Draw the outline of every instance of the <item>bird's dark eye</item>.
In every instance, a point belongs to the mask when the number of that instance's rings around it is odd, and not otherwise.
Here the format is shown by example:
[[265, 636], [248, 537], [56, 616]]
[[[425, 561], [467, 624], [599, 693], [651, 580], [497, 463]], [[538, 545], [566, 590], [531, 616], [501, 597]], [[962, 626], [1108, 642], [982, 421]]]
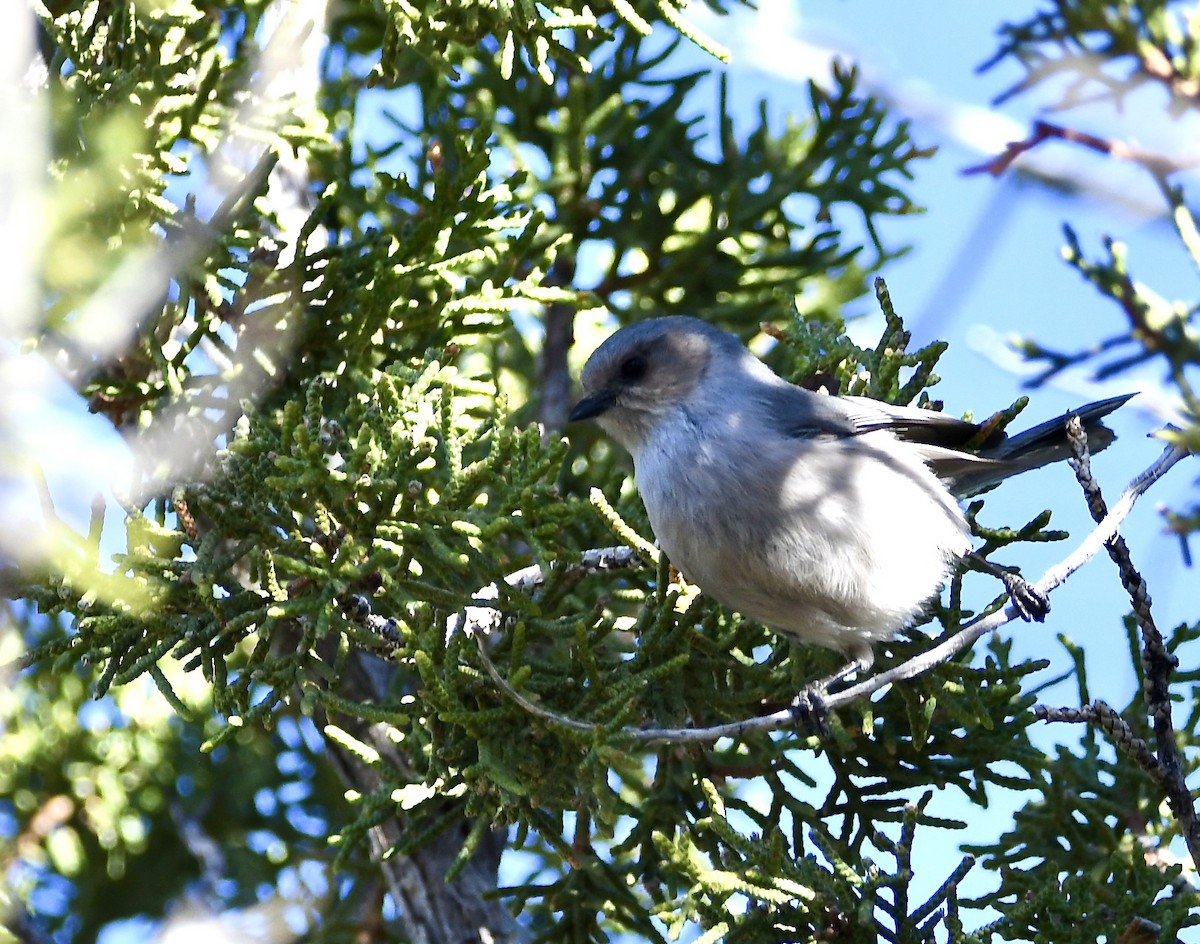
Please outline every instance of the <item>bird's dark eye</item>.
[[639, 355], [635, 355], [626, 359], [620, 364], [619, 371], [622, 379], [629, 382], [635, 382], [643, 378], [646, 373], [647, 365], [645, 358]]

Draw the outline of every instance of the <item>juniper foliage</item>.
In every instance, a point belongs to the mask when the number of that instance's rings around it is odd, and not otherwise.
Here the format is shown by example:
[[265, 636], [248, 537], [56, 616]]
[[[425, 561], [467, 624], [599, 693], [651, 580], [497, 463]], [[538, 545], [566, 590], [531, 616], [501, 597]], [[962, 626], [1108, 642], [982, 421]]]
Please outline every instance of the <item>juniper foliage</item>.
[[[903, 403], [929, 404], [941, 343], [917, 350], [887, 301], [880, 343], [862, 349], [843, 330], [871, 276], [899, 253], [897, 218], [917, 211], [904, 187], [931, 153], [843, 66], [778, 128], [763, 108], [748, 128], [733, 121], [713, 41], [695, 32], [672, 1], [610, 4], [393, 0], [309, 6], [325, 45], [310, 59], [310, 34], [263, 0], [227, 5], [85, 1], [35, 5], [53, 136], [40, 316], [21, 340], [63, 363], [78, 398], [131, 440], [136, 473], [75, 528], [64, 496], [42, 486], [54, 538], [45, 554], [7, 567], [9, 654], [26, 666], [0, 694], [0, 775], [10, 923], [82, 941], [131, 916], [161, 917], [181, 901], [240, 920], [301, 924], [307, 940], [673, 940], [1089, 940], [1144, 920], [1168, 939], [1193, 920], [1195, 893], [1167, 854], [1178, 829], [1155, 782], [1095, 735], [1048, 758], [1029, 738], [1044, 662], [1017, 662], [1003, 639], [832, 716], [826, 740], [801, 728], [690, 747], [638, 745], [630, 728], [719, 724], [785, 706], [805, 682], [836, 667], [836, 656], [787, 642], [698, 596], [660, 564], [583, 576], [569, 568], [583, 549], [621, 541], [649, 549], [652, 538], [621, 455], [589, 430], [561, 434], [570, 372], [603, 328], [657, 312], [688, 312], [749, 337], [773, 335], [768, 361], [785, 376]], [[968, 621], [981, 587], [959, 576], [927, 623], [878, 648], [881, 667], [900, 662]], [[988, 524], [982, 501], [969, 508], [986, 554], [1019, 542], [1060, 540], [1046, 513], [1017, 528]], [[484, 649], [512, 687], [541, 706], [589, 725], [585, 732], [531, 716], [487, 675], [475, 636], [487, 630]], [[1005, 835], [980, 827], [998, 790], [1028, 797]], [[971, 854], [936, 864], [919, 851], [945, 829]], [[124, 314], [126, 330], [100, 350], [93, 324]], [[1006, 33], [1010, 55], [1045, 37], [1032, 26]], [[505, 579], [533, 563], [550, 575], [533, 590]], [[1194, 716], [1179, 732], [1191, 772]], [[1185, 625], [1168, 640], [1177, 648], [1198, 633]]]

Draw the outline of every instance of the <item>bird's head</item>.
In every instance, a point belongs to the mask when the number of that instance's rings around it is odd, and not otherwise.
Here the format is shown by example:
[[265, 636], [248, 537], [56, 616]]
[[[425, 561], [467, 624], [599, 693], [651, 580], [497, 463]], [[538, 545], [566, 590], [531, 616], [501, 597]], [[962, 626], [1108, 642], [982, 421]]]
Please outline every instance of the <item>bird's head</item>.
[[732, 357], [735, 364], [745, 352], [738, 339], [695, 318], [676, 316], [647, 320], [620, 329], [603, 342], [586, 363], [581, 378], [584, 395], [570, 413], [570, 421], [595, 419], [612, 437], [635, 454], [658, 422], [702, 396], [701, 384], [717, 362]]

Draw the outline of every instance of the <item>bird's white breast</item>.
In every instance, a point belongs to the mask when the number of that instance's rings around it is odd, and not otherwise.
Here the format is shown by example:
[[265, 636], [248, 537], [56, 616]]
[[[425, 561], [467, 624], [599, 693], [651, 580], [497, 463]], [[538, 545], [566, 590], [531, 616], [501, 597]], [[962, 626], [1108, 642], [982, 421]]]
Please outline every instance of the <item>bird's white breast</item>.
[[752, 435], [750, 418], [726, 410], [715, 425], [701, 425], [683, 410], [661, 422], [634, 455], [639, 490], [661, 548], [686, 577], [716, 599], [780, 631], [811, 642], [845, 650], [860, 648], [865, 641], [888, 637], [912, 619], [947, 578], [955, 560], [970, 548], [965, 521], [956, 502], [910, 447], [887, 432], [826, 439]]

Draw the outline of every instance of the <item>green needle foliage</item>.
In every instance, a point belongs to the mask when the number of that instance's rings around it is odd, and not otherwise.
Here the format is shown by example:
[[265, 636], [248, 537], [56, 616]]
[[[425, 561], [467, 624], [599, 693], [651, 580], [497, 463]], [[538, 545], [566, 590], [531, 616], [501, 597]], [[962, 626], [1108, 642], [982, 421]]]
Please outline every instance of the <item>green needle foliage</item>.
[[[48, 537], [5, 558], [8, 632], [0, 646], [12, 683], [0, 688], [0, 837], [7, 843], [0, 920], [84, 942], [125, 919], [158, 920], [180, 906], [302, 932], [311, 942], [475, 940], [918, 941], [1093, 940], [1142, 920], [1171, 936], [1192, 923], [1197, 896], [1171, 855], [1181, 833], [1156, 781], [1097, 735], [1049, 755], [1029, 737], [1044, 661], [1018, 662], [1000, 637], [835, 713], [822, 737], [802, 724], [699, 744], [645, 743], [637, 729], [722, 725], [785, 708], [808, 681], [837, 669], [837, 655], [788, 642], [701, 597], [659, 560], [624, 457], [588, 428], [562, 436], [572, 370], [605, 331], [653, 313], [689, 312], [752, 339], [779, 373], [814, 387], [930, 407], [942, 342], [916, 350], [885, 293], [880, 342], [864, 349], [847, 338], [843, 321], [875, 272], [901, 252], [881, 222], [918, 212], [904, 189], [932, 153], [842, 66], [777, 128], [764, 106], [746, 126], [734, 120], [710, 41], [669, 1], [596, 3], [349, 0], [297, 27], [272, 4], [48, 2], [35, 5], [46, 84], [49, 172], [38, 315], [27, 318], [20, 342], [60, 364], [81, 403], [129, 440], [135, 469], [82, 523], [56, 469], [36, 472]], [[924, 624], [877, 648], [879, 671], [904, 662], [974, 617], [960, 576]], [[990, 522], [982, 500], [968, 510], [985, 552], [1064, 538], [1043, 514], [1016, 528]], [[581, 552], [617, 542], [640, 550], [641, 566], [585, 572]], [[1109, 296], [1120, 292], [1117, 253], [1107, 268], [1072, 262]], [[1004, 832], [986, 819], [997, 796], [1022, 804]], [[948, 830], [969, 855], [925, 855]], [[1176, 310], [1175, 364], [1188, 361], [1184, 315]], [[1177, 733], [1190, 774], [1196, 716]], [[1167, 642], [1175, 650], [1200, 633], [1184, 625]], [[1009, 33], [1010, 52], [1040, 33]]]

